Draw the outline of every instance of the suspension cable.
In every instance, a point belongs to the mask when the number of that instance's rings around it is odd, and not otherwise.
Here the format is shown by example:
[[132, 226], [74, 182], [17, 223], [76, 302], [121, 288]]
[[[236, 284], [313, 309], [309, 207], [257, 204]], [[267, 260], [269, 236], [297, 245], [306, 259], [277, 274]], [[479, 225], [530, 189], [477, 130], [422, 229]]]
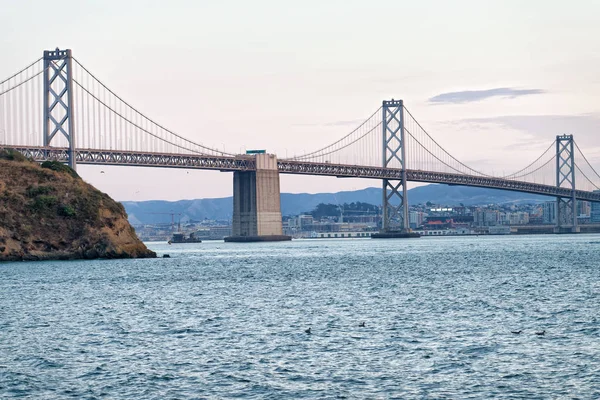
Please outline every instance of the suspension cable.
[[21, 82], [15, 86], [12, 87], [2, 92], [0, 92], [0, 96], [1, 96], [17, 88], [30, 81], [41, 74], [47, 70], [47, 68], [43, 70], [42, 70], [36, 74]]
[[[352, 131], [340, 139], [333, 143], [318, 150], [314, 151], [298, 156], [291, 158], [291, 160], [303, 159], [325, 150], [341, 142], [356, 132], [360, 129], [369, 121], [380, 111], [382, 107], [379, 107], [375, 112], [364, 121], [356, 128]], [[378, 126], [382, 123], [380, 122]], [[341, 148], [348, 147], [345, 146]], [[331, 153], [326, 154], [332, 154]]]
[[[160, 124], [145, 115], [125, 101], [110, 89], [101, 81], [88, 70], [75, 58], [73, 58], [77, 64], [79, 66], [85, 71], [105, 89], [114, 96], [120, 101], [124, 104], [142, 117], [158, 127], [163, 130], [189, 143], [200, 147], [215, 153], [231, 156], [235, 156], [234, 154], [223, 151], [220, 151], [200, 144], [192, 141], [166, 128]], [[90, 92], [86, 90], [88, 93], [94, 97]], [[143, 129], [142, 129], [148, 133], [151, 133]]]
[[[197, 154], [204, 155], [206, 154], [199, 151], [187, 148], [160, 137], [137, 124], [120, 114], [111, 107], [97, 97], [88, 90], [82, 86], [79, 82], [74, 79], [73, 78], [73, 82], [98, 102], [111, 111], [117, 116], [134, 126], [142, 131], [163, 142], [167, 143], [183, 150], [189, 151]], [[222, 152], [211, 149], [201, 145], [198, 146], [210, 151], [220, 154], [225, 155], [225, 154], [233, 156], [232, 154]]]
[[[353, 144], [364, 138], [371, 133], [380, 126], [381, 126], [382, 122], [380, 122], [364, 134], [351, 142], [341, 147], [334, 150], [332, 150], [326, 153], [322, 153], [318, 155], [314, 156], [314, 158], [318, 157], [322, 157], [336, 152], [348, 147]], [[296, 160], [299, 158], [297, 157], [289, 160]]]
[[577, 164], [575, 164], [576, 169], [582, 174], [584, 178], [590, 182], [592, 186], [593, 186], [597, 189], [600, 189], [600, 187], [599, 187], [587, 177], [587, 175], [581, 170]]
[[[443, 161], [436, 155], [434, 154], [428, 149], [416, 138], [412, 134], [406, 127], [404, 129], [409, 135], [411, 137], [420, 145], [423, 150], [424, 150], [444, 165], [445, 165], [451, 169], [461, 174], [464, 172], [457, 169]], [[485, 175], [483, 176], [494, 178], [494, 177], [489, 175]]]
[[1, 85], [17, 76], [18, 75], [22, 73], [28, 69], [33, 66], [41, 60], [44, 58], [42, 57], [41, 57], [23, 69], [6, 79], [0, 82], [0, 86]]
[[517, 176], [510, 176], [510, 178], [504, 177], [502, 178], [505, 179], [510, 179], [512, 180], [516, 178], [521, 178], [532, 174], [539, 171], [540, 170], [545, 167], [552, 162], [556, 161], [555, 160], [555, 157], [551, 157], [547, 162], [543, 164], [539, 167], [534, 170], [528, 172], [524, 174]]
[[409, 115], [417, 125], [436, 145], [452, 159], [461, 165], [469, 170], [477, 173], [484, 176], [492, 177], [492, 175], [490, 175], [483, 173], [468, 166], [457, 159], [448, 152], [432, 138], [429, 134], [421, 125], [405, 106], [403, 106], [404, 109]]
[[597, 176], [600, 178], [600, 176], [596, 170], [595, 170], [591, 164], [587, 159], [584, 154], [579, 147], [575, 141], [572, 142], [574, 142], [576, 147], [579, 151], [583, 158], [586, 162], [588, 165], [596, 175]]
[[[434, 143], [452, 159], [457, 162], [461, 165], [469, 170], [480, 174], [484, 176], [491, 177], [495, 177], [492, 175], [485, 174], [470, 167], [460, 161], [453, 156], [448, 152], [432, 138], [416, 119], [405, 106], [404, 108], [413, 120]], [[533, 162], [524, 168], [518, 171], [511, 174], [499, 178], [506, 179], [512, 179], [525, 176], [532, 173], [536, 172], [549, 163], [547, 162], [540, 167], [535, 170], [523, 175], [515, 176], [528, 168], [532, 166], [538, 161], [551, 149], [555, 142], [551, 142], [553, 143]], [[553, 159], [551, 157], [550, 161]], [[426, 147], [422, 145], [422, 143], [421, 146]]]
[[[526, 167], [520, 170], [508, 175], [506, 175], [502, 178], [510, 179], [508, 178], [521, 177], [516, 175], [524, 171], [532, 166], [536, 163], [554, 146], [556, 142], [555, 141], [550, 144], [550, 145], [538, 158]], [[525, 175], [521, 175], [521, 176], [525, 176], [526, 174]]]
[[[30, 81], [41, 74], [46, 71], [51, 67], [49, 66], [36, 73], [38, 74], [33, 75], [24, 81], [21, 82], [15, 86], [12, 87], [2, 92], [0, 92], [0, 96], [1, 96], [17, 88]], [[4, 81], [0, 83], [1, 84], [9, 80], [23, 72], [41, 60], [43, 59], [41, 58], [40, 58], [26, 68]], [[56, 60], [63, 60], [67, 57], [63, 57], [59, 59]], [[53, 63], [56, 67], [56, 61], [53, 61]]]

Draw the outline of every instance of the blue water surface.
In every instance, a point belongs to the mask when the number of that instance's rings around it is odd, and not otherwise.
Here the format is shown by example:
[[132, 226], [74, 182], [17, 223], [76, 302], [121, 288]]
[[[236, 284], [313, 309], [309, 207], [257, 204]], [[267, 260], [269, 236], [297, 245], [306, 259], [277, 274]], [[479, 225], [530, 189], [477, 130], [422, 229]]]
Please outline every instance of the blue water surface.
[[342, 239], [250, 244], [214, 242], [173, 245], [149, 243], [161, 255], [168, 252], [172, 258], [57, 262], [0, 263], [0, 398], [63, 399], [217, 399], [224, 398], [277, 399], [408, 398], [429, 399], [600, 398], [600, 235], [581, 235], [427, 238], [403, 240]]

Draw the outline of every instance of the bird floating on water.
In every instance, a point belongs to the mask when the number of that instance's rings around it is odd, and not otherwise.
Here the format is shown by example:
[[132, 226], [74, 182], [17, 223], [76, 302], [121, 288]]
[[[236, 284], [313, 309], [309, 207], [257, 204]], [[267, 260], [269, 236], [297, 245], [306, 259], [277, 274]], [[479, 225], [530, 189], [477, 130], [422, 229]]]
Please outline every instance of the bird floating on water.
[[545, 335], [545, 330], [539, 332], [535, 332], [536, 335], [541, 336]]
[[310, 334], [311, 334], [311, 328], [310, 327], [306, 329], [305, 332], [305, 333]]
[[522, 332], [522, 330], [517, 330], [519, 331], [511, 331], [511, 333], [516, 334], [521, 334]]
[[365, 322], [364, 321], [358, 324], [360, 325], [357, 326], [361, 327], [365, 327]]

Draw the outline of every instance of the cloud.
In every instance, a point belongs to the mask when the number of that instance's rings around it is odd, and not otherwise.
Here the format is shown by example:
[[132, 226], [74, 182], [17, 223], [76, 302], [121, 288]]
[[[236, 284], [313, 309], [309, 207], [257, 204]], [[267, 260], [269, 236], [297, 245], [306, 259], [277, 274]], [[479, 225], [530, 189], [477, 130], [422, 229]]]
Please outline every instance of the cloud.
[[573, 134], [575, 140], [587, 155], [600, 155], [600, 147], [597, 139], [600, 132], [600, 113], [590, 113], [592, 114], [570, 115], [515, 115], [481, 118], [464, 119], [462, 122], [478, 126], [482, 125], [491, 124], [521, 132], [524, 134], [523, 140], [506, 146], [505, 150], [511, 150], [536, 146], [548, 145], [554, 140], [557, 135], [566, 134]]
[[479, 101], [493, 97], [504, 97], [513, 98], [521, 96], [536, 94], [542, 94], [546, 91], [539, 89], [525, 89], [503, 88], [493, 88], [495, 89], [467, 91], [443, 93], [433, 97], [428, 100], [430, 103], [447, 104], [455, 104]]

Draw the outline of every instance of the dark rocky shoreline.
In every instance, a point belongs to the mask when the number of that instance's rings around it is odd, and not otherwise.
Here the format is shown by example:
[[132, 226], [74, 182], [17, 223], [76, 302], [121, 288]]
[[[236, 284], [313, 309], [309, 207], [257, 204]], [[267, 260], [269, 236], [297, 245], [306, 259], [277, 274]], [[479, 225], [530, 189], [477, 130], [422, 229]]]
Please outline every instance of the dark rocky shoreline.
[[21, 153], [0, 149], [0, 261], [41, 260], [71, 260], [78, 259], [153, 258], [157, 255], [145, 246], [137, 237], [127, 219], [127, 215], [122, 205], [83, 181], [74, 170], [58, 162], [46, 162], [41, 165], [28, 160]]

